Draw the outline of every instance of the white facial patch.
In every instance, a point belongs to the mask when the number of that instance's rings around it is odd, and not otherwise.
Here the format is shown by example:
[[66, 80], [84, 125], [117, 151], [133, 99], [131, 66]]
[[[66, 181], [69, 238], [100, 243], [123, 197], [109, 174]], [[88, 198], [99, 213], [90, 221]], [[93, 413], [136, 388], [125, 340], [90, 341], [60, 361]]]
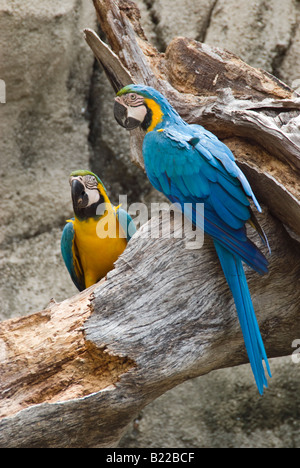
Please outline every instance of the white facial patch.
[[97, 188], [92, 189], [88, 189], [87, 186], [85, 189], [87, 196], [88, 194], [89, 202], [87, 206], [89, 206], [93, 204], [98, 202], [100, 198], [100, 194]]
[[147, 112], [145, 105], [140, 105], [142, 106], [132, 107], [128, 107], [127, 110], [127, 116], [128, 118], [132, 118], [141, 122], [143, 122], [146, 116]]

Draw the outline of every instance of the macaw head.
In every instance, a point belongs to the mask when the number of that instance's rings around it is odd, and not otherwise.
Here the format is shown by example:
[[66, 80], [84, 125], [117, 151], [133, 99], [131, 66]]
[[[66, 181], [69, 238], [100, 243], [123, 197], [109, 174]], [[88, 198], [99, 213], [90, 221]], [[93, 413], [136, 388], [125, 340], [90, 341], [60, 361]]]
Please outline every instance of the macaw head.
[[90, 171], [83, 170], [79, 170], [71, 173], [69, 181], [70, 182], [73, 208], [76, 217], [81, 220], [85, 220], [89, 218], [99, 216], [97, 209], [101, 204], [109, 203], [109, 200], [102, 182], [99, 177]]
[[117, 97], [115, 98], [114, 113], [117, 122], [123, 127], [128, 130], [132, 130], [140, 126], [148, 132], [162, 125], [166, 118], [171, 115], [178, 116], [177, 112], [172, 107], [164, 96], [158, 91], [153, 88], [147, 86], [130, 84], [126, 86], [117, 93]]

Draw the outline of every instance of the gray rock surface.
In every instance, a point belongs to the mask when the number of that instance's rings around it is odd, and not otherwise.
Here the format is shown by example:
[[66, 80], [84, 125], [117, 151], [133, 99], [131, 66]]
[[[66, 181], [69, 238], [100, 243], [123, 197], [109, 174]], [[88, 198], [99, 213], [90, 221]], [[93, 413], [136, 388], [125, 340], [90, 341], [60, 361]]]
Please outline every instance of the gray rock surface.
[[236, 2], [233, 0], [218, 0], [215, 5], [211, 18], [210, 25], [205, 39], [208, 44], [215, 45], [227, 49], [236, 54], [248, 63], [256, 67], [260, 67], [271, 73], [278, 75], [285, 56], [293, 44], [294, 37], [299, 24], [297, 16], [299, 11], [299, 4], [293, 0], [263, 0], [251, 1], [243, 0]]
[[64, 2], [56, 1], [50, 2], [2, 2], [0, 13], [0, 45], [1, 55], [0, 76], [6, 83], [6, 104], [1, 104], [1, 138], [0, 171], [2, 200], [0, 215], [1, 228], [0, 241], [0, 289], [1, 301], [0, 312], [2, 318], [31, 312], [44, 307], [54, 295], [58, 301], [75, 292], [62, 264], [59, 252], [59, 241], [64, 221], [72, 214], [68, 179], [71, 170], [89, 167], [88, 121], [85, 116], [93, 66], [93, 58], [83, 38], [82, 29], [86, 26], [95, 26], [95, 13], [90, 1], [69, 0]]
[[[95, 27], [96, 21], [92, 0], [14, 1], [3, 0], [0, 5], [0, 79], [6, 80], [6, 104], [0, 104], [0, 174], [2, 190], [0, 214], [0, 319], [26, 314], [45, 307], [53, 296], [58, 302], [76, 292], [63, 264], [60, 254], [60, 237], [65, 220], [72, 214], [68, 178], [70, 171], [79, 168], [90, 168], [101, 176], [114, 202], [118, 201], [118, 194], [128, 193], [129, 202], [155, 200], [159, 197], [143, 174], [129, 163], [129, 135], [115, 124], [112, 112], [113, 93], [99, 67], [94, 65], [93, 57], [83, 38], [83, 27]], [[249, 366], [219, 371], [181, 385], [148, 406], [129, 430], [119, 445], [133, 447], [239, 447], [299, 447], [299, 398], [300, 364], [294, 364], [289, 357], [272, 361], [273, 378], [264, 398], [260, 398], [256, 391]], [[235, 2], [231, 0], [138, 0], [147, 36], [162, 52], [174, 36], [186, 36], [231, 50], [252, 65], [264, 68], [291, 84], [300, 81], [300, 3], [296, 0], [259, 0]]]
[[263, 397], [260, 397], [251, 382], [251, 372], [247, 365], [236, 368], [215, 371], [206, 376], [191, 380], [173, 389], [152, 403], [144, 410], [140, 414], [132, 424], [131, 428], [120, 442], [120, 447], [185, 448], [299, 448], [300, 442], [299, 420], [300, 416], [299, 377], [299, 364], [294, 364], [290, 357], [282, 359], [271, 360], [271, 366], [273, 377], [270, 387]]
[[[187, 0], [174, 2], [174, 0], [145, 0], [145, 3], [148, 7], [150, 17], [154, 26], [153, 30], [155, 35], [153, 41], [159, 50], [163, 51], [175, 36], [183, 36], [201, 41], [203, 42], [207, 33], [216, 2], [216, 0]], [[140, 1], [137, 3], [141, 4], [144, 2]]]

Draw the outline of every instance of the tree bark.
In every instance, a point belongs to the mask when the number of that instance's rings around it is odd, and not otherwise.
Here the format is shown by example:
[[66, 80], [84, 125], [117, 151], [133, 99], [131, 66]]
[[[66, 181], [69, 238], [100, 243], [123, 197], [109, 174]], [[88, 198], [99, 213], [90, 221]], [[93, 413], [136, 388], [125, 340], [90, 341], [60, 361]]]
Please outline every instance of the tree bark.
[[[127, 426], [143, 407], [171, 388], [186, 380], [221, 368], [240, 365], [248, 362], [234, 304], [211, 241], [207, 238], [201, 250], [192, 250], [182, 232], [182, 219], [177, 216], [171, 221], [170, 232], [167, 215], [153, 218], [137, 232], [107, 278], [80, 294], [59, 304], [52, 302], [46, 310], [28, 316], [5, 321], [0, 326], [0, 447], [115, 447]], [[130, 82], [142, 82], [156, 87], [163, 92], [186, 120], [204, 125], [219, 135], [233, 150], [260, 199], [265, 204], [264, 213], [259, 219], [269, 239], [272, 250], [269, 275], [262, 277], [246, 267], [247, 278], [268, 356], [273, 357], [288, 355], [293, 351], [292, 342], [300, 337], [300, 247], [297, 239], [300, 233], [299, 196], [299, 97], [284, 84], [262, 71], [253, 69], [231, 54], [182, 38], [174, 39], [165, 54], [159, 54], [147, 41], [140, 27], [138, 10], [132, 1], [94, 0], [99, 20], [113, 51], [91, 31], [86, 31], [86, 38], [116, 89]], [[132, 135], [132, 160], [143, 168], [141, 149], [142, 133]], [[162, 233], [159, 238], [152, 238], [153, 231]]]
[[[182, 223], [178, 218], [171, 226], [171, 239], [166, 235], [156, 239], [150, 238], [150, 228], [164, 232], [168, 225], [167, 219], [152, 218], [133, 238], [105, 281], [60, 304], [51, 303], [46, 310], [24, 317], [9, 320], [0, 324], [0, 373], [1, 377], [0, 422], [0, 447], [104, 447], [115, 446], [129, 423], [144, 406], [177, 384], [216, 369], [238, 365], [248, 362], [232, 296], [229, 291], [212, 244], [208, 238], [202, 250], [188, 250], [185, 238], [180, 238]], [[249, 269], [247, 276], [254, 304], [268, 356], [273, 357], [291, 354], [293, 341], [300, 336], [299, 305], [300, 252], [298, 243], [292, 240], [278, 221], [266, 214], [260, 218], [273, 248], [269, 275], [262, 277]]]

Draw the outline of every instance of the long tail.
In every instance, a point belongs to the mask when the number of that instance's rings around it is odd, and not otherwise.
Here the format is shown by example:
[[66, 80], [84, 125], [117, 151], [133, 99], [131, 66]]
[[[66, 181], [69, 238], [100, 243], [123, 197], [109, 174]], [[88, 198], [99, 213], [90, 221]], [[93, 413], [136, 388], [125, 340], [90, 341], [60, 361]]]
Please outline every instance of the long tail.
[[271, 378], [271, 373], [262, 338], [259, 329], [254, 310], [243, 267], [241, 260], [226, 249], [216, 241], [214, 241], [215, 246], [227, 281], [234, 298], [241, 327], [247, 351], [251, 366], [259, 392], [262, 396], [264, 387], [268, 386], [263, 363], [264, 359], [266, 366], [269, 375]]

